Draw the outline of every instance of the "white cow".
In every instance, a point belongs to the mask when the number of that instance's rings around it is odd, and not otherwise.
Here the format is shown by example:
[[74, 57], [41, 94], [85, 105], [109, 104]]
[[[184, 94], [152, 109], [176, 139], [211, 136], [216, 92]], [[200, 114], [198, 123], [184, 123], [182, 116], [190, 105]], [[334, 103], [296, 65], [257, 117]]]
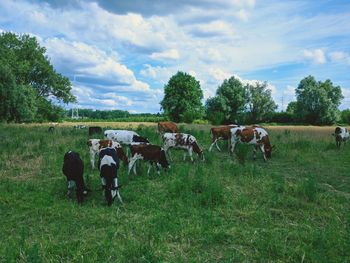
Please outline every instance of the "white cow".
[[140, 135], [133, 131], [125, 130], [106, 130], [104, 133], [105, 138], [108, 139], [119, 142], [120, 143], [125, 145], [129, 145], [139, 143], [149, 143], [148, 139], [140, 136]]
[[[181, 149], [187, 151], [189, 156], [190, 156], [191, 161], [193, 162], [192, 153], [193, 152], [197, 153], [199, 157], [203, 160], [204, 160], [203, 150], [198, 146], [196, 138], [192, 135], [183, 133], [164, 133], [162, 137], [163, 141], [163, 147], [165, 151], [168, 155], [170, 160], [171, 160], [170, 152], [168, 152], [170, 148], [174, 148]], [[186, 152], [184, 154], [184, 161], [186, 158]]]

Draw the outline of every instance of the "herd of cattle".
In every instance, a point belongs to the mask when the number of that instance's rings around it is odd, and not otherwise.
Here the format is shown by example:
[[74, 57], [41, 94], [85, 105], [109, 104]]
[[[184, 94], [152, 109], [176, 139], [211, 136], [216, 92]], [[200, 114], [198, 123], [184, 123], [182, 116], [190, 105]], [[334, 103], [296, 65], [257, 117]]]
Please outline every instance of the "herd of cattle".
[[[158, 122], [158, 131], [162, 137], [163, 145], [161, 146], [151, 144], [147, 138], [141, 136], [136, 132], [128, 130], [104, 130], [104, 139], [89, 139], [87, 143], [90, 153], [90, 160], [92, 168], [95, 169], [95, 159], [98, 154], [98, 168], [100, 172], [101, 182], [108, 205], [111, 205], [115, 197], [122, 201], [119, 191], [118, 179], [117, 172], [119, 168], [119, 159], [128, 167], [128, 174], [132, 169], [136, 176], [136, 164], [138, 160], [143, 160], [149, 162], [148, 174], [154, 165], [159, 175], [160, 168], [168, 169], [170, 166], [168, 159], [172, 161], [170, 150], [171, 148], [185, 150], [183, 160], [186, 160], [187, 153], [193, 163], [193, 152], [197, 154], [200, 159], [204, 161], [203, 149], [198, 145], [196, 138], [193, 135], [181, 133], [176, 124], [172, 122]], [[266, 162], [271, 157], [272, 149], [275, 147], [271, 145], [267, 131], [259, 125], [248, 126], [236, 125], [228, 125], [211, 128], [212, 142], [209, 148], [210, 152], [215, 145], [220, 152], [221, 150], [218, 144], [219, 140], [228, 140], [228, 149], [232, 154], [237, 143], [249, 144], [254, 146], [254, 160], [256, 157], [256, 150], [260, 149]], [[70, 151], [65, 154], [63, 167], [62, 171], [67, 178], [68, 184], [68, 194], [69, 196], [75, 187], [78, 203], [82, 202], [88, 191], [83, 179], [84, 165], [78, 153]], [[335, 138], [337, 146], [349, 139], [349, 133], [347, 129], [343, 127], [336, 127], [335, 132], [332, 134]], [[102, 133], [102, 127], [89, 127], [89, 135], [98, 134]], [[86, 127], [81, 125], [73, 128], [81, 129]], [[123, 146], [127, 146], [125, 154]]]

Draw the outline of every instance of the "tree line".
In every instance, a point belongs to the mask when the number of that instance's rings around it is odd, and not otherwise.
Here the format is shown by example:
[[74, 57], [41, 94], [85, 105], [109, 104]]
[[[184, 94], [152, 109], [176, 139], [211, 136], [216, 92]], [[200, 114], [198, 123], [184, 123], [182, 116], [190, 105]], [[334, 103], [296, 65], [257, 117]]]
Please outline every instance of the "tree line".
[[[80, 109], [80, 115], [88, 119], [112, 120], [117, 119], [126, 120], [132, 118], [152, 121], [166, 118], [173, 121], [190, 123], [196, 120], [209, 120], [212, 124], [273, 122], [282, 123], [302, 123], [320, 125], [332, 124], [337, 122], [350, 123], [350, 109], [340, 112], [338, 108], [343, 98], [340, 86], [334, 86], [330, 80], [318, 81], [311, 75], [301, 80], [296, 90], [296, 101], [289, 103], [286, 112], [276, 112], [278, 106], [273, 100], [267, 82], [258, 82], [254, 84], [244, 84], [237, 78], [233, 76], [225, 80], [218, 87], [214, 96], [210, 98], [202, 105], [203, 93], [199, 81], [185, 72], [179, 71], [169, 79], [168, 83], [164, 87], [164, 97], [160, 103], [163, 114], [131, 114], [127, 111], [119, 110], [106, 111], [86, 109]], [[76, 98], [72, 93], [72, 86], [68, 78], [56, 72], [45, 53], [45, 48], [41, 47], [35, 37], [4, 32], [0, 34], [0, 121], [11, 122], [57, 121], [64, 118], [69, 118], [70, 112], [60, 107], [58, 103], [76, 103]]]
[[207, 99], [204, 106], [202, 104], [203, 94], [199, 82], [192, 76], [183, 72], [179, 72], [171, 77], [169, 81], [165, 86], [165, 95], [161, 105], [166, 115], [172, 120], [178, 122], [191, 122], [195, 119], [204, 118], [208, 120], [213, 124], [242, 123], [248, 124], [266, 122], [311, 124], [316, 125], [324, 125], [333, 124], [337, 122], [350, 123], [350, 110], [345, 110], [341, 112], [338, 108], [343, 97], [340, 86], [334, 86], [330, 80], [323, 81], [318, 81], [312, 76], [308, 76], [301, 80], [295, 91], [296, 93], [296, 101], [290, 102], [287, 108], [286, 112], [276, 112], [277, 106], [272, 97], [267, 82], [257, 82], [254, 84], [244, 84], [237, 78], [233, 76], [224, 80], [222, 84], [218, 86], [215, 96]]

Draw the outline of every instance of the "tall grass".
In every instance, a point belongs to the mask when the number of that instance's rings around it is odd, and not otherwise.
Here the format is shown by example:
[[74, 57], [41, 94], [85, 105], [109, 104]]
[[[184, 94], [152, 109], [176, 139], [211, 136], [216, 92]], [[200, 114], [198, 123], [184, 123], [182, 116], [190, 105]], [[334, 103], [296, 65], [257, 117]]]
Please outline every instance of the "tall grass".
[[[210, 144], [209, 125], [183, 125], [182, 130], [195, 136], [204, 151], [206, 161], [182, 161], [183, 151], [172, 150], [173, 161], [170, 170], [157, 175], [155, 171], [147, 177], [147, 165], [143, 163], [138, 167], [139, 176], [127, 175], [127, 168], [121, 164], [119, 172], [123, 205], [117, 202], [110, 208], [106, 204], [101, 189], [98, 171], [91, 169], [86, 141], [89, 137], [86, 130], [75, 130], [66, 125], [58, 126], [52, 134], [47, 132], [48, 125], [0, 125], [0, 262], [262, 262], [350, 262], [350, 227], [350, 147], [336, 148], [332, 137], [320, 129], [310, 130], [290, 127], [274, 128], [270, 130], [270, 140], [276, 147], [271, 159], [265, 163], [261, 153], [257, 151], [257, 160], [253, 161], [253, 147], [237, 145], [234, 155], [228, 155], [226, 142], [220, 142], [223, 151], [207, 151]], [[64, 153], [69, 150], [79, 151], [85, 164], [85, 179], [92, 191], [80, 207], [75, 200], [66, 198], [66, 180], [61, 171]], [[136, 125], [131, 127], [157, 145], [161, 144], [160, 136], [155, 132], [155, 126]]]

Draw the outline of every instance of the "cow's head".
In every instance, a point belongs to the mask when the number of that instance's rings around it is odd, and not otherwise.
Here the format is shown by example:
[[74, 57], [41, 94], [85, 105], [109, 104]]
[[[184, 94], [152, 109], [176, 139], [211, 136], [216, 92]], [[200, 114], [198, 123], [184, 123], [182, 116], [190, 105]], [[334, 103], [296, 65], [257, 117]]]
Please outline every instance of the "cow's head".
[[265, 156], [268, 158], [271, 158], [272, 150], [275, 146], [271, 146], [269, 143], [267, 146], [266, 144], [264, 148], [265, 152]]
[[202, 160], [204, 161], [204, 156], [203, 151], [198, 145], [196, 141], [192, 143], [193, 149], [194, 152], [198, 154], [198, 155], [201, 159]]
[[148, 139], [147, 138], [135, 135], [133, 135], [133, 142], [146, 143], [150, 143]]

